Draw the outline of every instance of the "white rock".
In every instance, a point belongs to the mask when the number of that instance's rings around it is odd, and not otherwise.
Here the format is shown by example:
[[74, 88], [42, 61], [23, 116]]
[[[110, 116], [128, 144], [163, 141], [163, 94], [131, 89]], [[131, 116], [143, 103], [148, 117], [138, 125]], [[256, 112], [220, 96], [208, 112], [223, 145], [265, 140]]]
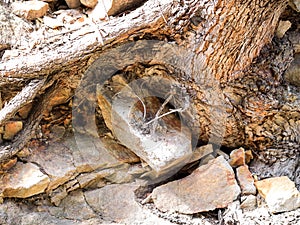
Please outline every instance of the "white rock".
[[98, 20], [103, 20], [108, 17], [108, 13], [107, 15], [108, 10], [112, 7], [112, 0], [104, 0], [106, 1], [101, 1], [96, 5], [94, 9], [88, 12], [89, 18], [90, 18], [95, 22], [100, 21]]
[[300, 207], [300, 193], [295, 186], [294, 182], [292, 182], [287, 176], [278, 177], [270, 178], [255, 182], [255, 184], [260, 195], [265, 199], [268, 206], [271, 212], [274, 213], [289, 211], [296, 209]]

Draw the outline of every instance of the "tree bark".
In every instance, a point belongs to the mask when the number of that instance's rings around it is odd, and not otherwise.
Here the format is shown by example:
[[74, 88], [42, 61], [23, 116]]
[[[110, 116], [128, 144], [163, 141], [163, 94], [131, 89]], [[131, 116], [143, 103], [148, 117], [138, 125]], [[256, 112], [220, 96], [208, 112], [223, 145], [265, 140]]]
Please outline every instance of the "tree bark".
[[[276, 72], [269, 69], [270, 60], [264, 60], [264, 56], [258, 57], [263, 47], [271, 42], [280, 16], [287, 5], [288, 0], [240, 0], [174, 1], [168, 0], [160, 2], [156, 0], [148, 0], [145, 4], [121, 17], [114, 17], [105, 22], [87, 23], [81, 27], [52, 35], [46, 31], [43, 39], [36, 40], [34, 32], [24, 31], [29, 40], [18, 42], [1, 35], [1, 48], [9, 52], [8, 47], [17, 50], [18, 56], [0, 59], [0, 84], [2, 100], [16, 107], [6, 114], [7, 105], [0, 112], [1, 123], [15, 118], [11, 115], [18, 111], [25, 102], [41, 99], [42, 109], [33, 110], [26, 127], [12, 142], [7, 142], [0, 146], [0, 163], [16, 154], [29, 140], [28, 130], [35, 129], [45, 115], [52, 110], [51, 100], [63, 89], [68, 93], [65, 99], [69, 100], [80, 83], [81, 78], [93, 62], [111, 50], [127, 43], [132, 43], [131, 49], [142, 49], [147, 47], [142, 40], [156, 40], [165, 42], [164, 48], [168, 49], [178, 46], [183, 50], [181, 60], [175, 67], [184, 73], [175, 73], [176, 80], [187, 89], [197, 112], [190, 124], [197, 120], [199, 124], [198, 131], [200, 143], [222, 139], [220, 145], [227, 148], [243, 146], [253, 149], [265, 160], [273, 163], [278, 158], [299, 155], [300, 131], [300, 116], [299, 99], [291, 100], [290, 95], [299, 96], [299, 89], [284, 86], [282, 75], [289, 61]], [[31, 91], [32, 96], [14, 103], [15, 99], [19, 96], [37, 79], [44, 84]], [[136, 62], [145, 63], [149, 59], [139, 56], [137, 51]], [[121, 56], [114, 55], [110, 60], [122, 61]], [[291, 48], [287, 42], [288, 47], [283, 51], [287, 54], [291, 54]], [[187, 70], [185, 59], [189, 62], [193, 62]], [[121, 65], [114, 65], [119, 70], [125, 69]], [[10, 14], [11, 19], [5, 22], [9, 23], [16, 18]], [[170, 65], [163, 65], [168, 69]], [[150, 46], [155, 49], [156, 45]]]

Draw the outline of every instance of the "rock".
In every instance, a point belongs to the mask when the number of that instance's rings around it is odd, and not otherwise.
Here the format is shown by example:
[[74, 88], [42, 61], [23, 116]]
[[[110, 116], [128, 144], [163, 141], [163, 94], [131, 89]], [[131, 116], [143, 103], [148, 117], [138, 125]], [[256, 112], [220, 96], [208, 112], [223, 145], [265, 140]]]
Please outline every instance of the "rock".
[[205, 165], [206, 164], [210, 161], [215, 159], [216, 158], [212, 155], [214, 154], [210, 154], [202, 158], [199, 164], [199, 166]]
[[[141, 160], [145, 161], [150, 167], [158, 173], [166, 173], [172, 171], [177, 171], [187, 163], [192, 155], [191, 136], [191, 131], [181, 123], [180, 119], [173, 113], [168, 114], [159, 118], [157, 114], [161, 115], [168, 112], [168, 107], [162, 104], [158, 97], [153, 96], [145, 90], [139, 96], [136, 94], [137, 82], [133, 82], [129, 85], [124, 77], [120, 75], [116, 75], [105, 85], [98, 85], [96, 89], [97, 100], [102, 116], [107, 128], [111, 130], [114, 136], [121, 144], [129, 149], [137, 155], [135, 156], [127, 150], [123, 150], [117, 144], [115, 150], [112, 149], [111, 143], [103, 145], [118, 159], [123, 158], [122, 161], [130, 159], [132, 163]], [[170, 80], [162, 79], [161, 83], [164, 85], [165, 89], [170, 88]], [[115, 141], [107, 139], [106, 141], [110, 142]], [[145, 78], [145, 83], [149, 82]], [[101, 142], [105, 142], [104, 138]], [[122, 157], [120, 153], [124, 153]], [[150, 83], [153, 85], [154, 81]]]
[[79, 221], [86, 220], [97, 216], [96, 215], [95, 212], [91, 209], [85, 200], [84, 196], [82, 191], [78, 190], [68, 194], [68, 196], [62, 200], [60, 205], [58, 206], [60, 207], [50, 207], [48, 208], [51, 215], [53, 215], [58, 218], [67, 218], [73, 220], [81, 220]]
[[[135, 120], [134, 126], [131, 117], [138, 118], [143, 115], [143, 109], [135, 108], [135, 103], [140, 101], [131, 89], [127, 88], [118, 93], [118, 97], [114, 99], [112, 107], [112, 124], [115, 136], [119, 139], [120, 142], [142, 159], [147, 162], [148, 165], [156, 171], [159, 172], [170, 170], [175, 171], [179, 169], [189, 162], [190, 157], [192, 156], [191, 133], [189, 129], [180, 124], [180, 120], [171, 115], [161, 118], [161, 123], [165, 124], [162, 126], [158, 125], [160, 129], [154, 129], [151, 124], [146, 125], [144, 129], [145, 122], [139, 127], [139, 120]], [[158, 103], [157, 98], [154, 98], [150, 100], [151, 105], [151, 109], [159, 108], [162, 105]]]
[[135, 200], [134, 190], [137, 188], [135, 185], [125, 184], [127, 185], [118, 185], [114, 184], [112, 185], [108, 185], [100, 189], [92, 190], [94, 191], [88, 191], [84, 193], [87, 203], [98, 213], [102, 215], [105, 220], [112, 221], [116, 221], [124, 220], [128, 218], [132, 217], [140, 210], [140, 206], [138, 204]]
[[6, 171], [7, 171], [13, 167], [15, 164], [16, 166], [17, 160], [17, 158], [15, 157], [10, 159], [9, 160], [1, 164], [0, 165], [0, 174], [5, 172]]
[[111, 153], [117, 160], [123, 163], [136, 163], [140, 161], [140, 158], [129, 149], [122, 145], [112, 138], [108, 136], [107, 136], [100, 138], [100, 139], [107, 151]]
[[65, 1], [69, 8], [74, 9], [74, 8], [78, 8], [79, 7], [81, 3], [80, 0], [65, 0]]
[[115, 221], [119, 224], [132, 224], [155, 225], [169, 225], [174, 224], [160, 218], [144, 208], [141, 207], [135, 199], [136, 199], [134, 192], [139, 186], [135, 184], [111, 184], [99, 189], [84, 192], [85, 198], [89, 206], [106, 221]]
[[15, 135], [20, 131], [22, 130], [23, 126], [23, 122], [21, 121], [10, 121], [5, 124], [4, 129], [3, 139], [10, 140], [12, 140]]
[[43, 150], [35, 149], [34, 150], [28, 160], [35, 163], [38, 163], [48, 175], [50, 179], [50, 183], [47, 189], [49, 191], [54, 189], [61, 185], [70, 180], [77, 175], [76, 167], [74, 166], [73, 161], [72, 152], [68, 148], [61, 144], [57, 143], [53, 143]]
[[190, 175], [182, 179], [162, 185], [154, 189], [151, 195], [155, 205], [158, 209], [164, 212], [177, 212], [187, 214], [191, 214], [201, 212], [227, 207], [227, 205], [235, 200], [240, 193], [240, 189], [235, 179], [234, 172], [226, 160], [221, 156], [213, 160], [209, 161], [207, 165], [204, 165], [198, 168]]
[[219, 149], [217, 149], [216, 154], [217, 152], [217, 156], [223, 156], [226, 161], [229, 161], [230, 158], [228, 154], [223, 151]]
[[19, 162], [15, 167], [1, 178], [0, 189], [4, 197], [9, 197], [26, 198], [38, 194], [43, 193], [49, 184], [50, 180], [48, 176], [44, 174], [40, 171], [39, 167], [31, 163], [24, 164]]
[[237, 179], [241, 188], [241, 191], [243, 195], [253, 194], [254, 196], [256, 193], [256, 188], [254, 184], [254, 180], [250, 171], [249, 170], [247, 165], [245, 165], [237, 168], [236, 171]]
[[62, 139], [65, 133], [65, 128], [66, 127], [62, 126], [56, 124], [50, 127], [51, 134], [51, 138], [55, 139], [53, 140], [56, 141]]
[[60, 187], [50, 193], [49, 198], [50, 196], [50, 202], [56, 206], [59, 206], [62, 200], [68, 196], [68, 194], [65, 187]]
[[24, 148], [20, 150], [17, 154], [17, 155], [20, 159], [25, 158], [26, 158], [31, 155], [31, 153], [28, 147], [24, 147]]
[[251, 150], [247, 150], [246, 152], [245, 150], [245, 158], [246, 164], [249, 164], [252, 159], [253, 159], [253, 155]]
[[13, 2], [11, 5], [13, 13], [17, 15], [26, 19], [31, 20], [41, 17], [45, 15], [49, 7], [48, 3], [46, 3], [42, 1], [25, 1], [23, 2]]
[[248, 210], [252, 210], [256, 208], [257, 204], [257, 200], [255, 195], [245, 195], [247, 196], [242, 196], [241, 199], [241, 203], [240, 207], [243, 209]]
[[26, 119], [27, 118], [30, 111], [32, 107], [32, 103], [29, 103], [27, 104], [21, 108], [18, 112], [18, 113], [22, 119]]
[[290, 0], [289, 3], [289, 4], [292, 8], [298, 12], [300, 12], [300, 0]]
[[[98, 0], [84, 0], [80, 0], [81, 4], [82, 4], [90, 8], [94, 8], [98, 2]], [[99, 0], [100, 1], [102, 0]]]
[[107, 9], [107, 13], [109, 16], [113, 16], [123, 12], [131, 8], [137, 7], [138, 6], [145, 2], [142, 0], [112, 0], [112, 4], [111, 7]]
[[[67, 209], [59, 214], [63, 217], [56, 217], [54, 211], [51, 211], [50, 207], [44, 206], [37, 206], [33, 204], [24, 203], [20, 201], [16, 203], [15, 201], [7, 199], [4, 204], [0, 205], [0, 225], [11, 225], [15, 224], [30, 225], [55, 225], [53, 224], [62, 225], [100, 225], [98, 224], [105, 225], [103, 224], [110, 225], [118, 225], [113, 223], [102, 223], [102, 220], [98, 217], [92, 217], [81, 221], [76, 219], [72, 220], [73, 219], [67, 217], [68, 214], [71, 218], [73, 213], [69, 213], [69, 210]], [[69, 205], [70, 208], [74, 207], [77, 211], [79, 217], [80, 217], [88, 210], [84, 208], [78, 209], [75, 205]], [[82, 205], [85, 207], [87, 205]], [[62, 208], [59, 209], [63, 210]], [[38, 203], [41, 204], [41, 202]], [[50, 214], [53, 213], [53, 215]]]
[[286, 176], [277, 177], [265, 179], [260, 181], [256, 181], [255, 184], [260, 195], [265, 199], [267, 204], [269, 208], [272, 213], [276, 213], [294, 210], [300, 207], [300, 192], [296, 188], [294, 183]]
[[96, 173], [91, 173], [81, 174], [76, 178], [78, 181], [80, 185], [80, 188], [90, 188], [97, 187], [99, 188], [105, 186], [106, 182], [102, 174], [100, 173], [98, 173], [94, 172]]
[[259, 179], [260, 180], [271, 177], [276, 177], [285, 176], [289, 177], [289, 179], [293, 180], [300, 191], [300, 181], [299, 177], [300, 173], [297, 173], [297, 167], [299, 172], [299, 166], [298, 166], [300, 161], [299, 157], [290, 157], [284, 161], [278, 160], [274, 163], [272, 165], [264, 163], [264, 162], [256, 158], [252, 161], [250, 165], [251, 171], [254, 175], [255, 173]]
[[104, 144], [100, 140], [98, 136], [96, 137], [85, 134], [79, 133], [72, 137], [64, 139], [64, 144], [69, 147], [72, 154], [74, 160], [74, 164], [78, 173], [86, 172], [90, 172], [100, 168], [104, 169], [105, 168], [111, 168], [123, 164], [123, 163], [117, 160], [110, 152], [105, 149]]
[[296, 54], [300, 53], [300, 35], [298, 31], [290, 31], [288, 37], [288, 38], [291, 42], [292, 43], [295, 54]]
[[238, 148], [240, 149], [233, 150], [230, 154], [230, 162], [229, 162], [232, 167], [235, 167], [245, 165], [245, 153], [244, 148]]
[[291, 84], [299, 87], [300, 85], [300, 54], [295, 54], [294, 60], [293, 61], [287, 70], [284, 75], [285, 76], [285, 80], [289, 82]]
[[48, 103], [47, 110], [45, 111], [49, 112], [51, 111], [53, 107], [58, 105], [66, 103], [70, 98], [72, 96], [72, 92], [70, 87], [66, 87], [64, 88], [58, 89], [52, 96], [51, 95]]
[[107, 10], [111, 8], [111, 0], [107, 1], [100, 1], [92, 10], [88, 11], [88, 16], [95, 22], [106, 19], [108, 17]]
[[208, 144], [208, 145], [201, 146], [196, 148], [193, 152], [192, 157], [190, 159], [189, 163], [194, 162], [212, 153], [213, 153], [213, 148], [212, 144]]
[[92, 8], [95, 7], [91, 12], [89, 16], [94, 20], [96, 21], [102, 19], [104, 19], [109, 16], [114, 16], [127, 10], [135, 7], [142, 4], [145, 1], [139, 0], [112, 0], [100, 1], [95, 5], [94, 4], [95, 0], [81, 0], [82, 4]]
[[278, 38], [282, 38], [285, 34], [287, 30], [291, 27], [292, 23], [289, 21], [284, 21], [280, 20], [276, 31], [276, 35]]

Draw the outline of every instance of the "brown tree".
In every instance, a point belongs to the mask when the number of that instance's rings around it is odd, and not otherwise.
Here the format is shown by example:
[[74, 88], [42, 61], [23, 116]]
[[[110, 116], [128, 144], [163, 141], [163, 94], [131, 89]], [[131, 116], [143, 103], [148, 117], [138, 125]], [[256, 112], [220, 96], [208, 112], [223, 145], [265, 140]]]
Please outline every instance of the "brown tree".
[[[50, 124], [49, 115], [56, 105], [69, 103], [83, 75], [94, 61], [105, 54], [109, 65], [115, 59], [115, 69], [130, 75], [134, 74], [141, 78], [146, 68], [155, 67], [152, 75], [161, 72], [165, 76], [170, 75], [185, 88], [196, 109], [195, 117], [188, 119], [189, 126], [199, 121], [198, 134], [199, 143], [206, 143], [212, 137], [222, 137], [221, 145], [226, 150], [242, 146], [253, 150], [259, 159], [270, 165], [274, 163], [280, 163], [278, 159], [285, 160], [299, 160], [300, 124], [299, 89], [295, 85], [287, 83], [283, 74], [293, 58], [293, 49], [290, 41], [285, 37], [278, 39], [274, 35], [280, 17], [287, 7], [288, 0], [244, 0], [170, 1], [149, 0], [140, 6], [124, 14], [115, 16], [106, 21], [92, 22], [76, 28], [52, 34], [48, 30], [43, 30], [42, 38], [37, 38], [30, 22], [21, 20], [2, 6], [5, 17], [1, 17], [2, 33], [0, 51], [12, 54], [8, 57], [2, 57], [0, 67], [0, 90], [2, 102], [6, 102], [0, 112], [0, 122], [2, 126], [15, 118], [16, 114], [30, 103], [32, 107], [21, 132], [11, 140], [4, 141], [0, 147], [0, 161], [4, 162], [16, 155], [34, 136], [40, 124]], [[148, 52], [139, 52], [150, 48], [152, 52], [156, 48], [168, 55], [171, 48], [179, 49], [176, 56], [178, 60], [171, 65], [153, 61], [145, 56]], [[135, 65], [128, 65], [120, 63], [124, 59], [122, 55], [113, 55], [113, 49], [121, 48], [127, 46], [124, 51], [136, 51]], [[149, 47], [149, 40], [157, 41]], [[146, 76], [152, 76], [149, 72]], [[293, 179], [298, 176], [294, 174]]]

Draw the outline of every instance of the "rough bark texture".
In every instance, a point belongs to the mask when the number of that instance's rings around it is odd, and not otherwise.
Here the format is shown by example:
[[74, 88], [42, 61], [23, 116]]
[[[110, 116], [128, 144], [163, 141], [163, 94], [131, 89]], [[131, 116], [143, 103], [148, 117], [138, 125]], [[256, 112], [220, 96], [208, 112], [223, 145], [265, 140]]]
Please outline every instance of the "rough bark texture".
[[[160, 2], [153, 0], [148, 0], [145, 4], [122, 17], [115, 17], [106, 22], [91, 24], [53, 35], [45, 31], [43, 39], [36, 39], [31, 31], [23, 30], [28, 37], [28, 41], [15, 42], [1, 35], [1, 49], [15, 48], [19, 55], [9, 58], [2, 58], [0, 66], [0, 87], [3, 101], [15, 101], [11, 98], [18, 92], [22, 96], [21, 87], [27, 88], [28, 82], [37, 79], [45, 80], [44, 85], [35, 91], [37, 98], [45, 99], [45, 105], [40, 109], [33, 110], [25, 128], [15, 139], [14, 143], [4, 143], [0, 148], [0, 161], [5, 161], [20, 150], [32, 136], [27, 133], [38, 125], [42, 117], [49, 114], [53, 107], [51, 100], [60, 90], [66, 90], [65, 103], [73, 94], [83, 74], [96, 59], [115, 47], [128, 42], [146, 39], [162, 40], [166, 41], [165, 48], [172, 48], [171, 41], [185, 48], [194, 63], [190, 69], [185, 68], [185, 61], [179, 62], [175, 70], [179, 72], [172, 74], [188, 91], [196, 107], [197, 117], [193, 119], [200, 121], [199, 134], [200, 142], [208, 142], [210, 134], [219, 139], [223, 135], [222, 146], [232, 148], [243, 145], [256, 151], [261, 151], [263, 159], [273, 162], [280, 157], [296, 157], [299, 153], [299, 99], [290, 96], [299, 96], [299, 90], [293, 87], [289, 88], [283, 85], [282, 73], [290, 62], [288, 59], [277, 71], [270, 69], [270, 63], [276, 64], [277, 55], [293, 55], [289, 41], [279, 40], [277, 48], [286, 48], [274, 53], [269, 60], [265, 60], [262, 48], [271, 41], [279, 18], [287, 4], [287, 0], [247, 0], [167, 1]], [[148, 64], [150, 59], [145, 58], [146, 53], [137, 53], [137, 60]], [[132, 42], [132, 49], [145, 48], [144, 42]], [[10, 13], [10, 19], [1, 18], [4, 24], [18, 19]], [[19, 102], [11, 112], [17, 112], [24, 103]], [[107, 60], [123, 60], [122, 56], [115, 56]], [[122, 70], [124, 65], [116, 65], [117, 69]], [[5, 115], [5, 106], [1, 111], [1, 116]], [[269, 46], [268, 52], [272, 52], [273, 46]], [[256, 64], [250, 65], [257, 56]], [[149, 66], [154, 66], [155, 62], [150, 62]], [[169, 69], [171, 65], [162, 65]], [[21, 49], [26, 46], [27, 51]], [[33, 100], [31, 95], [28, 100]], [[0, 6], [2, 11], [6, 9]], [[220, 99], [224, 100], [220, 105]], [[49, 96], [50, 102], [46, 100]]]

